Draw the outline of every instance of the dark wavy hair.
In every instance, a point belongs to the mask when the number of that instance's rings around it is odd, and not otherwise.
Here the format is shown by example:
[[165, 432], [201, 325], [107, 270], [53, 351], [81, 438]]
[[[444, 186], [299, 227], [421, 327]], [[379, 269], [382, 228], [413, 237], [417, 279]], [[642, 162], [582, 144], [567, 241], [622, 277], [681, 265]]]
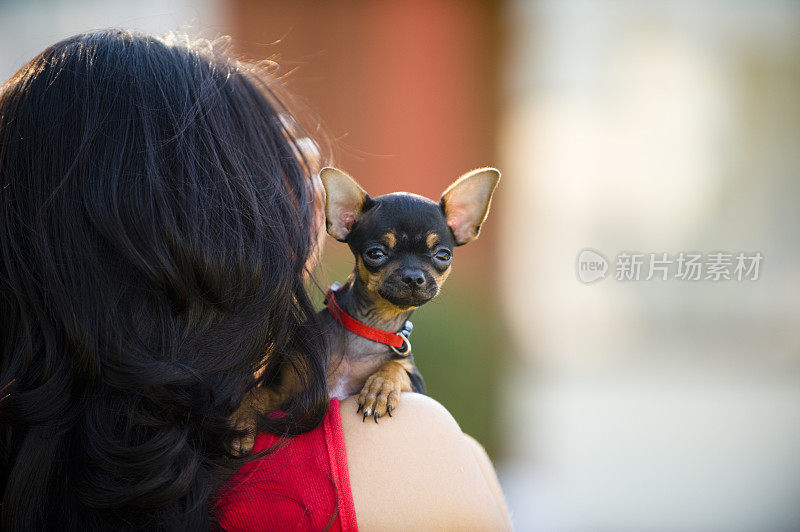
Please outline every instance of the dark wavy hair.
[[261, 418], [260, 429], [283, 435], [303, 433], [320, 424], [326, 409], [324, 340], [307, 289], [309, 261], [316, 254], [321, 223], [318, 193], [312, 178], [315, 166], [297, 125], [275, 95], [275, 82], [264, 68], [232, 59], [218, 43], [113, 30], [78, 35], [53, 45], [31, 61], [0, 88], [0, 529], [203, 529], [214, 525], [209, 501], [220, 484], [240, 462], [231, 447], [237, 435], [227, 420], [251, 386], [271, 384], [286, 363], [294, 366], [303, 386], [282, 408], [287, 415]]

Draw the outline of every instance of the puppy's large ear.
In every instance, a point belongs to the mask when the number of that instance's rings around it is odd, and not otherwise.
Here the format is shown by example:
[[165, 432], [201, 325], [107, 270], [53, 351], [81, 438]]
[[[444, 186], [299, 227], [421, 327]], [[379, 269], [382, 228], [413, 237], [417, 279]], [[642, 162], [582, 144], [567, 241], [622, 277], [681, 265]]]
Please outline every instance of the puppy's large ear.
[[493, 168], [482, 168], [466, 173], [448, 187], [443, 194], [440, 203], [445, 215], [446, 221], [452, 231], [456, 241], [456, 245], [463, 245], [473, 240], [478, 236], [481, 224], [485, 221], [489, 210], [492, 195], [500, 179], [500, 172]]
[[326, 193], [326, 223], [328, 234], [340, 241], [345, 241], [351, 229], [353, 224], [361, 213], [365, 204], [370, 198], [354, 179], [340, 170], [327, 166], [320, 171], [320, 178]]

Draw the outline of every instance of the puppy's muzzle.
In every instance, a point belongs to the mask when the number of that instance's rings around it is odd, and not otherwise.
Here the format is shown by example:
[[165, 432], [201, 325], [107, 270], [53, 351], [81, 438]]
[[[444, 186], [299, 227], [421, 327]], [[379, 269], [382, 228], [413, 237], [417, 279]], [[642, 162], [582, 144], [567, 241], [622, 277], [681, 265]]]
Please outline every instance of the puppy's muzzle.
[[428, 273], [421, 269], [413, 268], [404, 268], [390, 275], [379, 290], [380, 295], [395, 305], [403, 307], [422, 305], [434, 297], [438, 292], [438, 287], [434, 278]]

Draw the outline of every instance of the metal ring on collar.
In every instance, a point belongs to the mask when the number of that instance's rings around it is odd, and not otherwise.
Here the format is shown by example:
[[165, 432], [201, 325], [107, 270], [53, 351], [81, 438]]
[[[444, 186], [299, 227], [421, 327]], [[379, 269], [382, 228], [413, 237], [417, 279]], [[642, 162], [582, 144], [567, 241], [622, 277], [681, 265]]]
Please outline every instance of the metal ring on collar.
[[395, 353], [401, 356], [408, 356], [411, 352], [411, 344], [410, 340], [407, 336], [403, 334], [399, 334], [403, 339], [404, 344], [402, 350], [393, 346], [389, 346]]

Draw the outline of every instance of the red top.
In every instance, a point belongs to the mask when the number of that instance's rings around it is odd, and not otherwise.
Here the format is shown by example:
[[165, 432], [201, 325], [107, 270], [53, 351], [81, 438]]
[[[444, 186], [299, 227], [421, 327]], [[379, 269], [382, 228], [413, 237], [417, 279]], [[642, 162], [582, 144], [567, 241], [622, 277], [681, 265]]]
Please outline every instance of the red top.
[[[285, 440], [279, 448], [265, 457], [245, 464], [230, 480], [222, 490], [215, 509], [221, 529], [232, 531], [264, 531], [268, 530], [315, 531], [324, 530], [349, 532], [358, 530], [351, 490], [338, 399], [332, 399], [323, 423], [308, 433]], [[255, 441], [253, 452], [261, 451], [278, 441], [279, 437], [268, 434], [259, 434]]]

